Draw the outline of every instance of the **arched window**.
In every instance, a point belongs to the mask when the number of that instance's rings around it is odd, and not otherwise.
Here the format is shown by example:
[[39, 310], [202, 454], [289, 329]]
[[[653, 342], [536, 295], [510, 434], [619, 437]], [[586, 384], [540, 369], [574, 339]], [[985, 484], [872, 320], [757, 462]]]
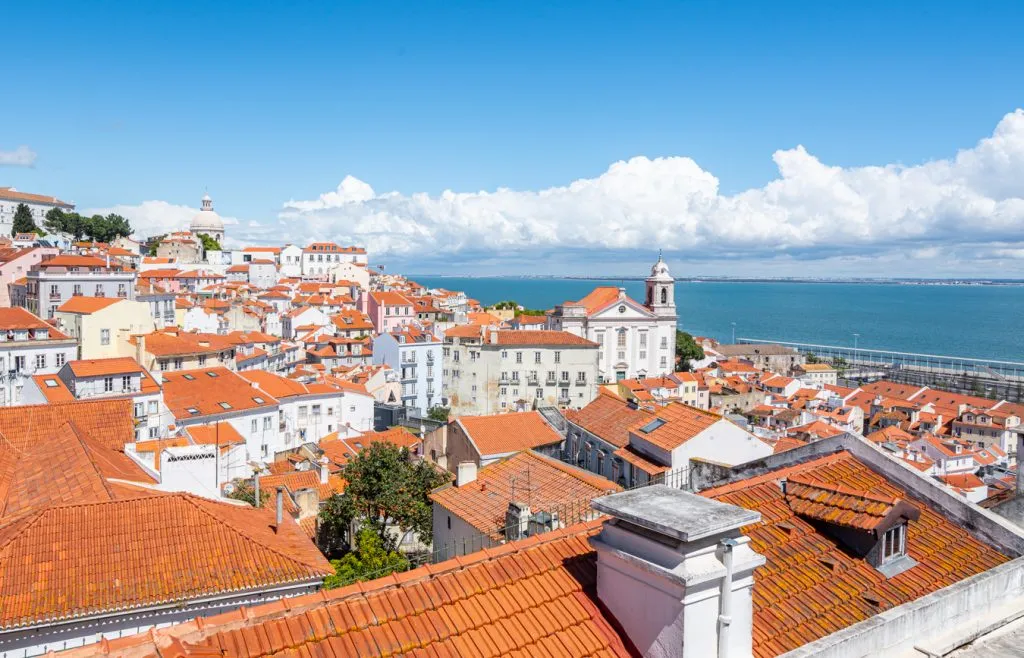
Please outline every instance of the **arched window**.
[[668, 294], [667, 288], [662, 288], [660, 298], [661, 296], [661, 304], [667, 304]]

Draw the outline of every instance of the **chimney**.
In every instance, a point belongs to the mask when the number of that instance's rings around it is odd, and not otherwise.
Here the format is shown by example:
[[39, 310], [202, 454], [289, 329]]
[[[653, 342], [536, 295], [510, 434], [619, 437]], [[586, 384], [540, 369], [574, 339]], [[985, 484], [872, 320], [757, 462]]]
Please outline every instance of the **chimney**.
[[495, 330], [490, 330], [489, 335], [489, 344], [498, 344], [498, 332]]
[[477, 463], [470, 461], [467, 461], [458, 463], [456, 478], [456, 486], [461, 487], [473, 482], [477, 479]]
[[622, 300], [626, 298], [626, 288], [622, 287], [618, 287], [618, 300]]
[[279, 533], [283, 520], [283, 509], [284, 487], [280, 485], [277, 487], [276, 506], [276, 510], [275, 533]]
[[320, 484], [327, 484], [329, 476], [329, 460], [326, 456], [322, 456], [319, 461], [320, 467]]
[[258, 508], [261, 507], [260, 494], [260, 475], [258, 471], [254, 475], [254, 506]]
[[597, 594], [602, 603], [612, 614], [641, 655], [662, 658], [736, 658], [752, 656], [752, 595], [754, 570], [766, 561], [749, 547], [749, 539], [740, 533], [740, 528], [760, 520], [760, 513], [706, 498], [664, 485], [655, 485], [594, 499], [593, 508], [610, 516], [600, 534], [589, 539], [597, 554]]

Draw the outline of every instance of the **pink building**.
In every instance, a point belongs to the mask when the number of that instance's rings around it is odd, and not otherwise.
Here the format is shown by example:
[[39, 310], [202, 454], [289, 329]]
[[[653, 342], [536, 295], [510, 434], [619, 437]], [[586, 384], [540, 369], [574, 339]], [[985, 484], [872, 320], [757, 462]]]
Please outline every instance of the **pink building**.
[[7, 248], [0, 249], [0, 307], [11, 307], [9, 285], [18, 279], [25, 277], [28, 271], [45, 257], [56, 256], [60, 251], [55, 247], [36, 247], [27, 249]]
[[408, 324], [416, 318], [413, 303], [403, 295], [397, 292], [389, 291], [376, 291], [369, 294], [367, 313], [370, 317], [375, 328], [378, 333], [387, 333], [398, 327]]

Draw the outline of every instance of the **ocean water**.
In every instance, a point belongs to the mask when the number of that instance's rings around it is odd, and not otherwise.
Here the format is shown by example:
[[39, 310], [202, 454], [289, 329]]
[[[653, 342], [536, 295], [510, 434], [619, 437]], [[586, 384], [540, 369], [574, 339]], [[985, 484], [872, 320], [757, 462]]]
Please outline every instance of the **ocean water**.
[[[713, 337], [730, 343], [735, 321], [737, 337], [853, 346], [855, 332], [860, 347], [1024, 362], [1024, 286], [969, 286], [763, 282], [681, 282], [676, 285], [676, 302], [681, 328], [693, 334]], [[485, 305], [511, 298], [527, 308], [547, 309], [565, 301], [579, 299], [599, 284], [625, 287], [631, 298], [644, 300], [644, 281], [604, 281], [577, 279], [411, 277], [423, 286], [462, 290]]]

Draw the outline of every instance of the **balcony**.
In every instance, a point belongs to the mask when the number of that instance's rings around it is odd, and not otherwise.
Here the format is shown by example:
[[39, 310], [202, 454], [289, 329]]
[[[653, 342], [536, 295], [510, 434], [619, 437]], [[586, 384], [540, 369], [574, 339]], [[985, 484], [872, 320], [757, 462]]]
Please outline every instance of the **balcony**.
[[556, 385], [557, 381], [556, 377], [552, 376], [550, 376], [546, 378], [545, 383], [547, 386], [552, 386]]
[[539, 385], [538, 384], [539, 380], [538, 376], [534, 375], [529, 375], [526, 380], [528, 385], [533, 386]]
[[427, 365], [433, 365], [435, 361], [435, 357], [431, 354], [427, 354], [426, 361]]
[[587, 380], [583, 379], [579, 379], [575, 380], [575, 385], [578, 386], [586, 386], [587, 384]]

